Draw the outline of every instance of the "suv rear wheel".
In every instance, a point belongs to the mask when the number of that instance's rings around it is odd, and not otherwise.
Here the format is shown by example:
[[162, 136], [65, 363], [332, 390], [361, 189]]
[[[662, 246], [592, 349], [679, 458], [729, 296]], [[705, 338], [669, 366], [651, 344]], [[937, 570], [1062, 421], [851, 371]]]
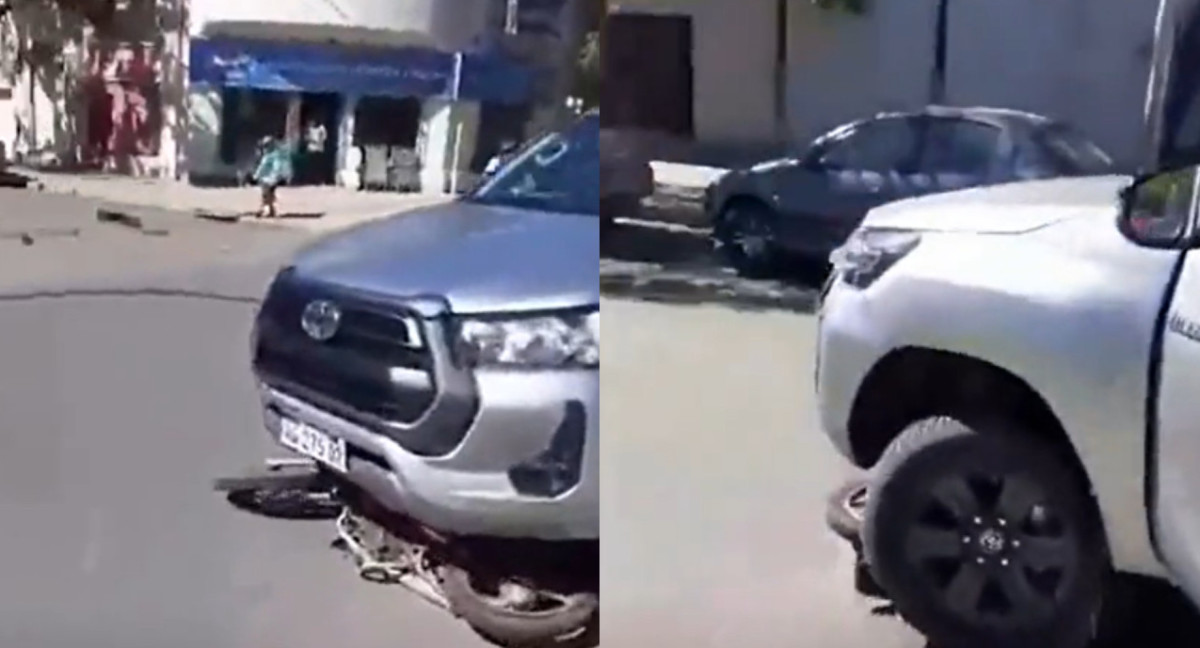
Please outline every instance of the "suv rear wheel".
[[951, 418], [937, 417], [913, 423], [891, 444], [874, 470], [864, 517], [862, 544], [873, 574], [900, 614], [935, 645], [947, 648], [999, 648], [1045, 646], [1083, 648], [1094, 635], [1109, 568], [1102, 528], [1087, 489], [1052, 448], [1002, 423], [981, 431]]
[[719, 216], [716, 238], [731, 267], [741, 275], [750, 278], [765, 278], [777, 270], [778, 254], [774, 240], [774, 228], [775, 214], [765, 204], [750, 200], [733, 200]]

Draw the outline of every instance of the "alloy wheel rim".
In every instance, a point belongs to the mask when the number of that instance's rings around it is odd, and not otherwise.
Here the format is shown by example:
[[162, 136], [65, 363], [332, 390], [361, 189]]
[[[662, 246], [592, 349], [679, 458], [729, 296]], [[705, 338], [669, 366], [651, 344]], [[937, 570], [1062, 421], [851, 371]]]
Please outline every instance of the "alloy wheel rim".
[[929, 492], [905, 540], [904, 554], [944, 604], [958, 616], [972, 623], [1019, 624], [1053, 616], [1056, 602], [1076, 570], [1077, 554], [1074, 531], [1063, 517], [1046, 504], [1046, 492], [1028, 476], [1010, 474], [1000, 476], [958, 475], [941, 481]]
[[769, 238], [769, 232], [767, 227], [760, 217], [752, 214], [743, 214], [736, 220], [738, 224], [734, 231], [732, 241], [742, 255], [747, 258], [757, 258], [763, 256], [768, 248]]

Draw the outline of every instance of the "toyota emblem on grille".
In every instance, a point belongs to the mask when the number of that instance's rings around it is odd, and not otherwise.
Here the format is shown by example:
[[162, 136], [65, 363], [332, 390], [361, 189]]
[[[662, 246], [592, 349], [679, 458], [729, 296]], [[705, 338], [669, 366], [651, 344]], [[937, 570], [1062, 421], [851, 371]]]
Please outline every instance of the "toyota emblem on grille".
[[337, 333], [342, 313], [336, 305], [328, 301], [313, 301], [306, 305], [301, 316], [301, 328], [312, 339], [318, 341], [326, 341], [332, 338]]

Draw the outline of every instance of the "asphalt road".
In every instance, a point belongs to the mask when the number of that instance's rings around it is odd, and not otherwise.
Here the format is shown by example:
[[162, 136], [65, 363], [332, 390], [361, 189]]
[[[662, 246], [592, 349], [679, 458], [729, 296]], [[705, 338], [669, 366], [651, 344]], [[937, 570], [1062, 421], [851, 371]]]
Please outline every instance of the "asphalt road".
[[823, 528], [824, 492], [852, 473], [819, 432], [813, 415], [811, 359], [814, 328], [811, 316], [786, 313], [743, 313], [721, 306], [674, 306], [610, 300], [602, 305], [607, 335], [603, 368], [605, 443], [602, 464], [602, 590], [605, 596], [603, 635], [608, 645], [702, 648], [741, 645], [759, 648], [917, 648], [924, 643], [895, 620], [873, 614], [871, 605], [852, 591], [850, 551]]
[[[732, 645], [759, 648], [925, 648], [927, 642], [891, 614], [886, 604], [861, 597], [853, 590], [852, 551], [824, 527], [826, 493], [857, 472], [835, 453], [817, 424], [813, 392], [814, 316], [805, 313], [740, 309], [724, 302], [685, 306], [629, 300], [603, 302], [607, 334], [603, 370], [604, 453], [602, 460], [602, 585], [605, 619], [602, 633], [609, 646], [654, 646], [660, 648], [724, 648]], [[1173, 589], [1142, 586], [1136, 590], [1129, 635], [1102, 648], [1182, 648], [1195, 645], [1200, 619]]]
[[[485, 644], [461, 624], [402, 591], [361, 582], [342, 558], [328, 549], [329, 523], [277, 522], [235, 511], [209, 489], [209, 481], [273, 452], [261, 429], [247, 369], [247, 335], [254, 302], [278, 264], [306, 238], [295, 231], [207, 223], [168, 214], [148, 221], [156, 236], [94, 221], [89, 202], [69, 197], [0, 192], [0, 604], [0, 645], [27, 648], [323, 648], [353, 639], [354, 648], [409, 646], [480, 648]], [[605, 354], [604, 557], [604, 635], [609, 646], [717, 646], [738, 638], [763, 647], [797, 645], [860, 646], [882, 632], [878, 648], [913, 645], [892, 621], [875, 620], [849, 589], [843, 550], [819, 526], [821, 492], [842, 470], [808, 419], [808, 323], [794, 315], [743, 315], [724, 309], [655, 306], [613, 301], [604, 303], [611, 338]], [[733, 335], [741, 349], [736, 363], [726, 351]]]
[[[319, 648], [351, 642], [357, 648], [395, 647], [478, 648], [485, 644], [457, 621], [400, 590], [360, 582], [347, 562], [326, 547], [333, 537], [329, 524], [271, 521], [235, 511], [208, 487], [213, 478], [247, 466], [271, 450], [261, 428], [247, 369], [247, 338], [253, 304], [274, 268], [304, 237], [286, 230], [209, 224], [165, 214], [159, 223], [170, 233], [148, 236], [118, 226], [95, 224], [89, 202], [71, 198], [0, 192], [0, 234], [50, 228], [80, 229], [76, 236], [39, 235], [31, 246], [0, 235], [0, 305], [0, 645], [27, 648]], [[185, 297], [141, 296], [62, 296], [67, 288], [96, 290], [154, 288], [209, 295]]]
[[[315, 648], [351, 644], [356, 648], [482, 648], [487, 645], [452, 618], [400, 590], [361, 582], [344, 560], [326, 547], [333, 536], [327, 522], [280, 522], [235, 511], [209, 489], [209, 482], [275, 451], [264, 436], [247, 370], [247, 337], [253, 305], [274, 269], [306, 236], [286, 229], [219, 225], [163, 214], [152, 236], [93, 221], [90, 203], [72, 198], [0, 191], [0, 646], [28, 648]], [[603, 635], [609, 647], [707, 648], [737, 644], [766, 648], [920, 648], [923, 640], [852, 592], [849, 551], [822, 527], [824, 492], [851, 472], [818, 432], [811, 403], [813, 318], [800, 312], [736, 310], [726, 305], [670, 306], [627, 299], [603, 302], [608, 337], [603, 366]], [[20, 232], [35, 232], [33, 244], [21, 242]]]

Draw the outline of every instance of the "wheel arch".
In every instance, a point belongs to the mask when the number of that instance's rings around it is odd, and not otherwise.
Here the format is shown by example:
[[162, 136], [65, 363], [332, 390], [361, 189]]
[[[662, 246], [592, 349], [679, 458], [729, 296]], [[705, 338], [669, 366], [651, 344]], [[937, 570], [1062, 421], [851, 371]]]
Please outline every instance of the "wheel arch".
[[748, 191], [739, 191], [726, 197], [713, 212], [713, 221], [714, 233], [719, 234], [724, 227], [727, 213], [731, 208], [739, 206], [750, 206], [774, 212], [774, 208], [769, 202], [756, 194]]
[[850, 444], [855, 463], [864, 467], [874, 466], [890, 443], [912, 422], [935, 415], [953, 416], [970, 423], [1002, 412], [1022, 429], [1052, 445], [1075, 470], [1082, 484], [1091, 490], [1091, 480], [1075, 446], [1064, 426], [1045, 398], [1024, 380], [1009, 370], [988, 361], [965, 354], [922, 347], [909, 346], [895, 349], [884, 356], [869, 370], [853, 402], [848, 423]]

